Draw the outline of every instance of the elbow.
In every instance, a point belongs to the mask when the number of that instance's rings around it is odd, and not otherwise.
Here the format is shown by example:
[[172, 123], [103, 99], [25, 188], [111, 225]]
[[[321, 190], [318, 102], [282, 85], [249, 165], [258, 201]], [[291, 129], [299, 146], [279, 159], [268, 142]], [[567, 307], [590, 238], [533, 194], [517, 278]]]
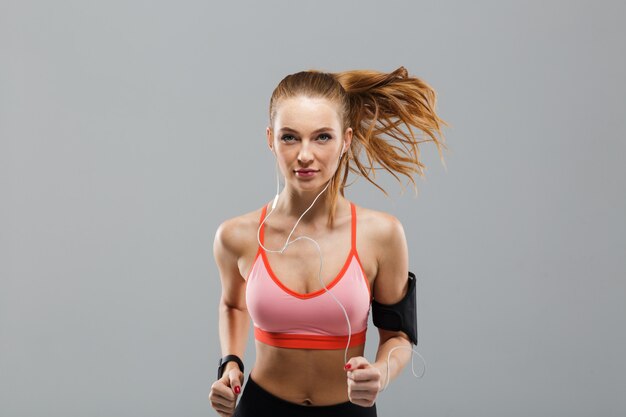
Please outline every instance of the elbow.
[[247, 307], [245, 303], [241, 303], [231, 302], [223, 297], [221, 296], [219, 306], [220, 311], [226, 313], [237, 312], [248, 313]]
[[412, 348], [412, 343], [410, 338], [405, 332], [401, 331], [392, 331], [379, 328], [380, 342], [382, 344], [392, 339], [395, 341], [400, 342]]

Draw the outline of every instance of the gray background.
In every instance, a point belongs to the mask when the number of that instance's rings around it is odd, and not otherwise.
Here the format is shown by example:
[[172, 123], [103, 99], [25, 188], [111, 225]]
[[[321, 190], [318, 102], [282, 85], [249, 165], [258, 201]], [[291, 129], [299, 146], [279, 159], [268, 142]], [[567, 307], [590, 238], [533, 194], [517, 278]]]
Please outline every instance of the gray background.
[[[433, 145], [422, 148], [428, 176], [419, 182], [419, 196], [401, 190], [386, 176], [390, 199], [361, 180], [347, 194], [357, 204], [394, 213], [404, 224], [410, 249], [411, 269], [418, 273], [420, 350], [428, 365], [424, 379], [414, 379], [408, 369], [378, 398], [380, 416], [622, 416], [626, 414], [626, 306], [625, 141], [626, 125], [625, 4], [621, 2], [541, 1], [403, 2], [234, 2], [219, 4], [208, 1], [0, 1], [0, 416], [215, 416], [206, 398], [219, 354], [216, 319], [220, 285], [211, 250], [215, 229], [222, 220], [258, 208], [273, 195], [273, 162], [263, 142], [269, 96], [276, 83], [287, 73], [312, 68], [334, 71], [362, 68], [390, 71], [402, 65], [435, 87], [439, 95], [438, 111], [452, 126], [447, 131], [446, 172]], [[376, 337], [371, 325], [367, 353], [373, 359]], [[253, 364], [252, 339], [245, 360]]]

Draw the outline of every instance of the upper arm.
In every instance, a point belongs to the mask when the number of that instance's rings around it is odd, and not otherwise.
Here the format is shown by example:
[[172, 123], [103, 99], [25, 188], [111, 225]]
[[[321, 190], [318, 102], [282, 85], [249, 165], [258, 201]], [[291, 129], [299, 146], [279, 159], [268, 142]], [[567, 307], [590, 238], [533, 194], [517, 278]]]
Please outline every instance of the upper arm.
[[377, 273], [374, 283], [373, 295], [376, 300], [383, 304], [393, 304], [401, 300], [408, 288], [408, 251], [405, 234], [402, 225], [398, 219], [390, 215], [386, 215], [383, 221], [379, 222], [378, 238], [379, 244], [377, 245], [379, 249], [377, 258], [378, 264]]
[[228, 220], [221, 224], [216, 231], [213, 248], [213, 253], [219, 272], [222, 289], [221, 303], [229, 307], [246, 310], [245, 291], [246, 283], [239, 270], [238, 265], [243, 249], [243, 240], [241, 234], [241, 229], [235, 220]]
[[[400, 221], [396, 218], [390, 215], [386, 215], [379, 224], [379, 239], [378, 267], [376, 276], [373, 287], [373, 296], [376, 301], [382, 304], [394, 304], [398, 302], [405, 296], [408, 289], [408, 249], [405, 235], [403, 227]], [[379, 328], [381, 343], [392, 337], [401, 336], [408, 340], [408, 335], [401, 331], [392, 331]]]

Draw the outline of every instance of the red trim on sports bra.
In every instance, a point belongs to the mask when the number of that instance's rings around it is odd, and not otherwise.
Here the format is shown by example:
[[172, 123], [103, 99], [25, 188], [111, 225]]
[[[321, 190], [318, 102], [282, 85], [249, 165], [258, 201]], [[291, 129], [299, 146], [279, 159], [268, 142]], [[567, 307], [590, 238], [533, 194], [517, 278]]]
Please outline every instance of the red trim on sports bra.
[[357, 227], [356, 210], [355, 205], [351, 202], [350, 201], [351, 213], [351, 251], [353, 251], [356, 255], [356, 225]]
[[[274, 333], [265, 331], [255, 326], [254, 331], [255, 339], [266, 344], [277, 347], [286, 348], [317, 349], [345, 349], [348, 340], [348, 336], [313, 335], [303, 334]], [[365, 344], [367, 328], [360, 332], [352, 334], [349, 347]]]
[[[260, 239], [260, 243], [264, 245], [264, 230], [265, 226], [263, 222], [267, 212], [267, 204], [263, 206], [260, 219], [259, 221], [260, 227], [260, 233], [259, 231]], [[262, 249], [259, 245], [259, 251], [263, 250]]]
[[352, 250], [359, 266], [363, 278], [366, 286], [370, 295], [370, 303], [373, 299], [373, 297], [369, 282], [366, 275], [359, 256], [356, 246], [356, 236], [357, 224], [356, 207], [351, 201], [352, 225], [352, 235], [351, 240]]
[[[350, 264], [353, 256], [357, 258], [358, 263], [361, 268], [362, 275], [365, 276], [356, 252], [356, 211], [353, 203], [350, 201], [351, 209], [351, 249], [343, 266], [339, 272], [331, 282], [325, 286], [330, 289], [339, 282], [344, 275]], [[321, 295], [327, 291], [323, 288], [310, 293], [299, 293], [285, 286], [275, 274], [268, 260], [266, 252], [260, 248], [261, 256], [267, 271], [272, 279], [282, 290], [295, 297], [302, 299], [309, 299]], [[260, 232], [260, 240], [263, 245], [264, 243], [264, 224], [262, 224]], [[265, 205], [262, 212], [261, 222], [263, 222], [267, 207]], [[366, 279], [366, 285], [371, 296], [371, 292], [369, 288], [369, 284]]]
[[[349, 266], [352, 257], [353, 255], [356, 259], [366, 286], [370, 295], [370, 303], [373, 298], [372, 292], [360, 258], [356, 249], [356, 231], [357, 227], [356, 206], [350, 201], [351, 209], [351, 249], [346, 262], [337, 276], [327, 287], [329, 289], [338, 282]], [[267, 271], [272, 279], [284, 290], [288, 293], [296, 297], [305, 299], [313, 297], [325, 292], [323, 288], [316, 292], [305, 294], [295, 292], [284, 286], [272, 271], [263, 248], [259, 245], [254, 259], [245, 279], [247, 283], [249, 276], [253, 269], [254, 265], [257, 261], [259, 256], [261, 256]], [[260, 236], [260, 242], [264, 245], [264, 224], [261, 224], [266, 216], [267, 208], [267, 204], [262, 207], [259, 223], [261, 225], [259, 234]]]

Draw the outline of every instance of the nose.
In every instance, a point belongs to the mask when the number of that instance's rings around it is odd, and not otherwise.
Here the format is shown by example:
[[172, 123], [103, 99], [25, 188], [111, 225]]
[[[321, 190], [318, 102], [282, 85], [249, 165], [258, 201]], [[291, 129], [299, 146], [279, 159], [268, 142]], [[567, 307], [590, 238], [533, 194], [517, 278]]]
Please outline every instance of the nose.
[[298, 154], [298, 162], [302, 165], [306, 166], [312, 163], [314, 158], [311, 148], [308, 141], [302, 141], [301, 144]]

